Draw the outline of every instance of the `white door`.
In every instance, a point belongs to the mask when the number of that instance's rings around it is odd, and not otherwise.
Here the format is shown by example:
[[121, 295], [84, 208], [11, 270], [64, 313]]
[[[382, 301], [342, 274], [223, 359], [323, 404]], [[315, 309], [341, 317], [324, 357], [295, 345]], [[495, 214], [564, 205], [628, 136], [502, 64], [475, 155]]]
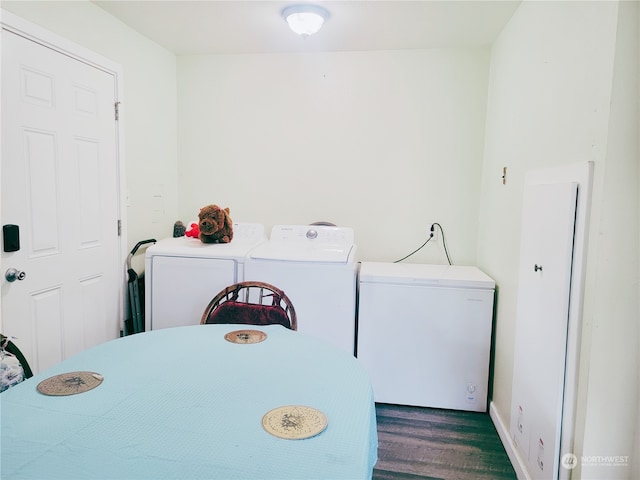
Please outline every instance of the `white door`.
[[[3, 241], [2, 264], [2, 334], [17, 337], [16, 343], [25, 355], [33, 370], [37, 372], [77, 352], [117, 336], [119, 332], [120, 297], [123, 268], [118, 235], [119, 199], [116, 122], [114, 113], [115, 77], [111, 74], [3, 29], [2, 34], [2, 224], [18, 225], [20, 250], [7, 252], [7, 242]], [[4, 276], [9, 268], [24, 272], [24, 279], [10, 282]]]
[[511, 435], [525, 460], [531, 477], [537, 479], [552, 479], [558, 477], [567, 340], [577, 189], [577, 183], [525, 185], [523, 205], [518, 293], [511, 416]]

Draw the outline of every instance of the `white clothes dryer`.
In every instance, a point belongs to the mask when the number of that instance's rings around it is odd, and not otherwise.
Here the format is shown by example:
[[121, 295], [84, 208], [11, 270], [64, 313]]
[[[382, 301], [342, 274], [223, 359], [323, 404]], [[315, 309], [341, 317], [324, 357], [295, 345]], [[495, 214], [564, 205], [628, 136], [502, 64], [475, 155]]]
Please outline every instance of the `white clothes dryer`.
[[291, 300], [296, 312], [299, 332], [320, 338], [353, 355], [355, 346], [356, 278], [357, 273], [356, 252], [353, 228], [316, 225], [276, 225], [272, 229], [269, 241], [258, 246], [250, 252], [245, 264], [245, 279], [268, 282], [283, 290]]
[[243, 280], [245, 259], [250, 251], [258, 245], [266, 241], [264, 225], [253, 223], [234, 223], [234, 237], [230, 243], [211, 244], [203, 243], [199, 239], [188, 237], [168, 238], [159, 241], [145, 252], [145, 331], [165, 328], [198, 324], [205, 309], [213, 297], [225, 287]]

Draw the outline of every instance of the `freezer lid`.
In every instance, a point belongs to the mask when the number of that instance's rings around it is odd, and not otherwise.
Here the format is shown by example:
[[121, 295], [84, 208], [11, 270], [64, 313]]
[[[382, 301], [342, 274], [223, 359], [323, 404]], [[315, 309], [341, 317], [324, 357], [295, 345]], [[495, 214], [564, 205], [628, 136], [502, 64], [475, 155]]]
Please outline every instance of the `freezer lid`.
[[427, 286], [470, 288], [482, 288], [491, 289], [495, 288], [495, 281], [475, 266], [458, 266], [404, 263], [362, 262], [360, 268], [359, 279], [360, 283], [393, 284]]

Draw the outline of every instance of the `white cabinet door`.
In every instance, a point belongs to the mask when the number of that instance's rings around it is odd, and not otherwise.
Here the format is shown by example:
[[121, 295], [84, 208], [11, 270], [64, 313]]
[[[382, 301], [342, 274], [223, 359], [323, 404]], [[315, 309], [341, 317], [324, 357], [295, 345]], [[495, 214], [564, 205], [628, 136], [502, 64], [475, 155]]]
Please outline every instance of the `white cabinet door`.
[[[120, 297], [123, 274], [118, 233], [119, 193], [116, 120], [114, 115], [115, 77], [111, 74], [3, 29], [2, 36], [2, 223], [18, 225], [20, 229], [20, 250], [2, 253], [2, 333], [18, 338], [14, 341], [24, 353], [35, 373], [86, 348], [116, 337], [119, 333]], [[9, 267], [25, 272], [25, 279], [9, 282], [3, 276]]]
[[232, 259], [219, 259], [154, 255], [146, 258], [145, 283], [147, 308], [145, 314], [146, 330], [150, 330], [199, 324], [205, 309], [213, 298], [226, 287], [238, 282], [236, 261]]
[[577, 191], [577, 183], [525, 185], [523, 204], [518, 294], [510, 433], [526, 462], [531, 476], [536, 479], [550, 479], [558, 477], [560, 439], [565, 372], [566, 350]]

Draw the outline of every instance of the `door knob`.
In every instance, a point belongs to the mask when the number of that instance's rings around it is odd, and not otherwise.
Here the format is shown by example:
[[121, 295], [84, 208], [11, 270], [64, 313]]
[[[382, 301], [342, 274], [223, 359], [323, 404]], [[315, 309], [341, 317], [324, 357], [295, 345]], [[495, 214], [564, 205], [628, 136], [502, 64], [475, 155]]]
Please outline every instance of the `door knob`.
[[534, 267], [534, 272], [542, 271], [542, 269], [543, 269], [541, 265], [539, 265], [535, 264]]
[[17, 280], [21, 281], [22, 280], [26, 277], [26, 273], [23, 271], [18, 270], [14, 268], [9, 268], [5, 273], [5, 277], [8, 282], [13, 282]]

